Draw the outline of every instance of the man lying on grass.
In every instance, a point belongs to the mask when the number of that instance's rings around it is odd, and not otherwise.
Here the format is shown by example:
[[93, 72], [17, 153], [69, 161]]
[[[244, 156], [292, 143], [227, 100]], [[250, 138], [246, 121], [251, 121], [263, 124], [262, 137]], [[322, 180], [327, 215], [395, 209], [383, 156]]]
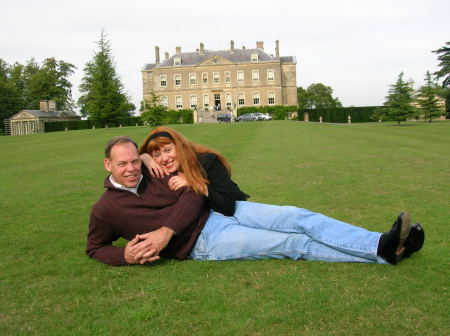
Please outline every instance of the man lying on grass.
[[[205, 202], [205, 196], [194, 191], [189, 186], [173, 190], [168, 185], [170, 179], [179, 173], [175, 171], [161, 179], [150, 175], [146, 168], [142, 168], [137, 146], [129, 137], [120, 136], [112, 139], [106, 144], [104, 166], [110, 174], [105, 181], [105, 192], [93, 207], [91, 212], [86, 252], [91, 257], [110, 265], [125, 265], [151, 263], [162, 257], [181, 259], [208, 260], [255, 259], [284, 258], [341, 262], [396, 263], [421, 249], [424, 241], [424, 232], [420, 224], [410, 225], [408, 213], [404, 212], [399, 215], [390, 230], [383, 234], [366, 230], [307, 210], [289, 206], [277, 206], [246, 202], [245, 213], [241, 212], [241, 208], [238, 204], [233, 217], [225, 216], [209, 209]], [[171, 151], [171, 166], [178, 166], [182, 156]], [[125, 247], [113, 246], [113, 242], [121, 237], [130, 241]], [[166, 132], [159, 132], [154, 137], [166, 137], [173, 141], [172, 136]], [[160, 155], [167, 155], [162, 147]]]

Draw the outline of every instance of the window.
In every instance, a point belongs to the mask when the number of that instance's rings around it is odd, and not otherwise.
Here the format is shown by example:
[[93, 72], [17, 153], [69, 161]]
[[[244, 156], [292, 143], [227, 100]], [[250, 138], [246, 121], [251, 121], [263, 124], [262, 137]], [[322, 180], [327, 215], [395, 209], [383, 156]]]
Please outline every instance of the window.
[[196, 109], [197, 105], [197, 96], [195, 95], [191, 95], [190, 98], [190, 107], [194, 109]]
[[192, 85], [196, 85], [196, 74], [194, 73], [190, 73], [189, 76], [189, 84]]
[[176, 96], [175, 99], [176, 108], [178, 109], [183, 107], [182, 102], [182, 96]]
[[244, 81], [244, 71], [237, 71], [237, 83], [243, 83]]
[[251, 56], [251, 62], [258, 62], [258, 53], [252, 53]]
[[209, 96], [208, 94], [204, 94], [203, 97], [203, 105], [205, 110], [207, 110], [209, 106]]
[[179, 57], [175, 57], [174, 60], [174, 66], [181, 66], [181, 58]]
[[238, 93], [238, 105], [241, 106], [245, 105], [245, 93]]
[[168, 107], [168, 97], [166, 96], [161, 96], [160, 99], [160, 105], [163, 106]]
[[167, 85], [167, 76], [165, 75], [160, 75], [160, 86], [162, 87], [166, 87]]
[[175, 86], [180, 86], [181, 84], [181, 74], [176, 74], [174, 77]]
[[253, 105], [260, 105], [260, 96], [259, 92], [254, 92], [253, 95]]
[[204, 84], [208, 84], [208, 74], [206, 73], [202, 73], [202, 83]]
[[213, 83], [215, 84], [219, 84], [220, 82], [220, 74], [218, 72], [214, 72], [213, 75]]
[[232, 97], [231, 93], [227, 93], [225, 97], [226, 97], [226, 106], [227, 108], [231, 108], [232, 106]]
[[268, 92], [268, 104], [270, 105], [274, 105], [275, 103], [275, 93], [271, 91], [272, 92]]
[[252, 70], [252, 81], [255, 82], [259, 82], [259, 70]]
[[225, 71], [225, 83], [231, 83], [231, 74], [228, 70], [226, 73]]
[[268, 69], [267, 72], [267, 81], [274, 81], [274, 70], [272, 69]]

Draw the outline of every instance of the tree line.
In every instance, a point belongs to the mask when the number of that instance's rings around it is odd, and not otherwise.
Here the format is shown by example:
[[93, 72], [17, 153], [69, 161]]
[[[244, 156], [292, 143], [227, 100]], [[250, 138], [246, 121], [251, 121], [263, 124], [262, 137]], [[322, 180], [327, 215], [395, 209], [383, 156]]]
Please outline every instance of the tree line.
[[72, 98], [72, 85], [68, 78], [74, 73], [76, 68], [73, 64], [53, 58], [47, 58], [41, 63], [36, 62], [33, 58], [29, 60], [24, 64], [17, 63], [9, 64], [0, 58], [0, 134], [4, 133], [4, 125], [3, 120], [7, 119], [22, 110], [38, 110], [40, 100], [55, 100], [58, 110], [72, 110], [78, 105], [81, 115], [95, 121], [110, 122], [115, 122], [118, 118], [131, 116], [135, 108], [126, 92], [116, 71], [109, 40], [107, 40], [106, 34], [102, 30], [100, 39], [97, 43], [98, 48], [93, 57], [84, 67], [84, 74], [79, 89], [81, 95], [76, 103]]
[[[95, 121], [110, 122], [115, 122], [118, 118], [130, 116], [135, 109], [116, 71], [109, 40], [103, 30], [97, 44], [98, 48], [93, 57], [84, 67], [84, 74], [79, 89], [81, 94], [77, 102], [73, 101], [71, 92], [72, 88], [69, 78], [74, 72], [76, 68], [73, 64], [53, 58], [48, 58], [39, 63], [32, 58], [24, 64], [17, 63], [9, 64], [0, 58], [0, 135], [4, 130], [3, 119], [7, 119], [21, 110], [33, 110], [38, 109], [40, 100], [54, 100], [59, 110], [72, 110], [78, 105], [81, 115]], [[391, 85], [383, 107], [377, 110], [373, 117], [380, 120], [394, 120], [399, 122], [419, 114], [419, 110], [415, 108], [413, 102], [421, 107], [420, 114], [425, 118], [430, 120], [441, 114], [436, 97], [440, 96], [446, 99], [447, 114], [450, 108], [450, 42], [447, 42], [443, 47], [432, 52], [437, 54], [440, 69], [433, 74], [427, 72], [425, 76], [425, 85], [419, 88], [417, 96], [414, 90], [412, 81], [405, 81], [403, 72], [399, 75], [396, 83]], [[321, 83], [315, 83], [305, 88], [297, 87], [298, 105], [300, 109], [343, 107], [341, 103], [337, 97], [333, 97], [333, 91], [331, 87]], [[149, 123], [159, 123], [164, 120], [165, 110], [159, 106], [155, 100], [146, 105], [141, 106], [141, 111]], [[437, 84], [439, 79], [443, 79], [442, 85]]]

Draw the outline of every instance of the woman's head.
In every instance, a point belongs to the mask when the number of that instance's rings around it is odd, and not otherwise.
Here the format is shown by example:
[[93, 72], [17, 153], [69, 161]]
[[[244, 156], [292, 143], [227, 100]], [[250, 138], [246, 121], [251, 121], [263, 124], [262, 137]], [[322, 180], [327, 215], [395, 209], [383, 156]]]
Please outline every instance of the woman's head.
[[147, 137], [139, 150], [140, 154], [146, 153], [150, 154], [159, 165], [164, 167], [171, 173], [183, 172], [188, 182], [196, 192], [201, 192], [206, 187], [207, 181], [205, 173], [198, 162], [195, 147], [197, 146], [185, 138], [179, 133], [172, 129], [164, 126], [160, 126], [153, 130]]

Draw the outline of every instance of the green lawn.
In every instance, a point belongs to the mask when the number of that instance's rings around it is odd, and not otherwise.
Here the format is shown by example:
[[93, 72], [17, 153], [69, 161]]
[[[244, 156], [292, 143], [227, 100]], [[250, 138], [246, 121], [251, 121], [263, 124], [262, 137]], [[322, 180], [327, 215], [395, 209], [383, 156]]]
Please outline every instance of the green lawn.
[[233, 179], [257, 202], [304, 207], [371, 230], [386, 231], [399, 212], [403, 210], [411, 211], [412, 220], [422, 222], [426, 232], [426, 244], [420, 252], [396, 266], [295, 261], [237, 261], [211, 262], [163, 260], [152, 266], [110, 267], [88, 258], [84, 252], [90, 207], [103, 191], [103, 180], [106, 175], [102, 164], [104, 143], [113, 136], [126, 133], [140, 143], [149, 131], [147, 127], [136, 127], [63, 132], [15, 137], [0, 137], [0, 335], [402, 335], [444, 335], [449, 333], [450, 323], [449, 301], [450, 145], [450, 122], [411, 122], [398, 127], [393, 124], [322, 124], [287, 121], [205, 125], [181, 125], [174, 127], [192, 140], [209, 145], [223, 152], [233, 165]]

